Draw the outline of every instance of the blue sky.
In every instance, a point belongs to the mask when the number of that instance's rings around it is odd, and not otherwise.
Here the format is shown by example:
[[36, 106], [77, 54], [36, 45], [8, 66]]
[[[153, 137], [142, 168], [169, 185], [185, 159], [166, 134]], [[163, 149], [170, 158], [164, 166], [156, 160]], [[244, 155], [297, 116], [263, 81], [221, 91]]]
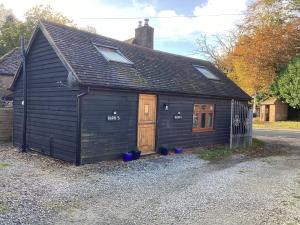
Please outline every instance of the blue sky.
[[[195, 41], [201, 34], [205, 34], [209, 37], [215, 34], [221, 34], [234, 27], [234, 25], [243, 18], [240, 14], [246, 9], [247, 0], [84, 0], [75, 0], [71, 1], [65, 0], [0, 0], [6, 8], [10, 8], [19, 19], [23, 19], [23, 15], [29, 8], [39, 4], [50, 5], [54, 10], [62, 13], [72, 19], [80, 27], [92, 26], [96, 28], [97, 33], [120, 40], [125, 40], [134, 36], [134, 29], [137, 27], [138, 19], [126, 20], [115, 20], [89, 19], [87, 18], [120, 17], [175, 17], [177, 18], [158, 19], [156, 18], [151, 18], [149, 23], [155, 30], [155, 36], [154, 45], [155, 49], [193, 57], [203, 57], [198, 55], [192, 55], [196, 48]], [[227, 17], [223, 14], [235, 14]], [[197, 16], [190, 19], [190, 15]]]

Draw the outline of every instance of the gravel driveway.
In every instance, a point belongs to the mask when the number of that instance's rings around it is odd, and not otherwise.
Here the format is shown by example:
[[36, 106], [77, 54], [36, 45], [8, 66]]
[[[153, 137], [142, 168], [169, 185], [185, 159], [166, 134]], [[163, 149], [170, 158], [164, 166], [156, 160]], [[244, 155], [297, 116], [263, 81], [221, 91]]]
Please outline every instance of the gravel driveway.
[[78, 167], [56, 160], [32, 153], [21, 154], [14, 148], [9, 145], [0, 145], [0, 224], [139, 224], [220, 224], [224, 225], [229, 224], [249, 225], [258, 224], [300, 224], [300, 150], [299, 146], [288, 147], [284, 146], [278, 146], [273, 143], [269, 148], [282, 148], [287, 153], [252, 159], [241, 156], [235, 156], [216, 163], [211, 163], [201, 160], [197, 156], [190, 154], [163, 156], [153, 156], [137, 161], [126, 163], [119, 161], [106, 162]]

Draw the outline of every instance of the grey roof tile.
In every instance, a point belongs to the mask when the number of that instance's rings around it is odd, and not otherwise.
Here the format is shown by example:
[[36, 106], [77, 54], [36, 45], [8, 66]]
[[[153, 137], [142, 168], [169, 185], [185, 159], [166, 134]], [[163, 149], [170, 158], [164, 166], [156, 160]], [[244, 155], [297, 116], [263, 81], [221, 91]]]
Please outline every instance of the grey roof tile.
[[[83, 85], [92, 85], [104, 87], [119, 88], [126, 88], [138, 90], [144, 90], [156, 92], [165, 92], [182, 93], [196, 95], [205, 95], [223, 97], [229, 97], [243, 99], [249, 99], [251, 98], [221, 72], [214, 67], [210, 62], [201, 60], [172, 54], [154, 50], [120, 41], [68, 27], [44, 21], [42, 23], [50, 35], [56, 45], [77, 75]], [[111, 46], [118, 48], [129, 60], [133, 62], [133, 65], [109, 61], [106, 61], [102, 55], [94, 48], [93, 43]], [[198, 72], [193, 65], [197, 65], [204, 66], [217, 75], [220, 81], [209, 80]]]
[[16, 48], [4, 55], [0, 58], [0, 76], [3, 75], [15, 75], [21, 62], [21, 53], [19, 48]]

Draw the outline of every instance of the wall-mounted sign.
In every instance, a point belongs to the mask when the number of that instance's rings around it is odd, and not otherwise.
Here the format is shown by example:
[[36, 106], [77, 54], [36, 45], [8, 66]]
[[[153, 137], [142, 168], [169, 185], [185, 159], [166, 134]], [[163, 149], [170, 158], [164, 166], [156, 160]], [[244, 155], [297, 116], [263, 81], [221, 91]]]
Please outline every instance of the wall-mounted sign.
[[183, 115], [182, 117], [181, 112], [177, 112], [177, 114], [173, 116], [174, 120], [182, 120], [183, 119]]
[[119, 121], [121, 119], [119, 115], [118, 115], [116, 111], [115, 112], [114, 110], [113, 115], [108, 115], [107, 117], [107, 121]]

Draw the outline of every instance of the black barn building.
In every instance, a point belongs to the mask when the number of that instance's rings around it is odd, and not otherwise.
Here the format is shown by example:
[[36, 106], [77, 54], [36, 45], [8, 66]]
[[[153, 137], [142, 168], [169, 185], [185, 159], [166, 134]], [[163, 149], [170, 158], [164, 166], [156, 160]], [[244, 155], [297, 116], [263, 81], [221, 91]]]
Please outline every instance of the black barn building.
[[[153, 31], [147, 22], [137, 28], [136, 35], [131, 44], [57, 24], [43, 21], [38, 24], [26, 50], [27, 99], [24, 105], [23, 78], [21, 65], [12, 85], [14, 102], [13, 145], [20, 146], [23, 142], [22, 138], [24, 109], [27, 113], [26, 139], [29, 149], [77, 164], [83, 164], [108, 159], [119, 158], [122, 153], [138, 148], [145, 154], [154, 152], [161, 146], [186, 148], [204, 145], [229, 143], [230, 128], [230, 103], [232, 99], [247, 101], [251, 98], [209, 62], [153, 50], [153, 43], [146, 43], [147, 48], [138, 44], [153, 41]], [[152, 35], [148, 38], [144, 35]]]

